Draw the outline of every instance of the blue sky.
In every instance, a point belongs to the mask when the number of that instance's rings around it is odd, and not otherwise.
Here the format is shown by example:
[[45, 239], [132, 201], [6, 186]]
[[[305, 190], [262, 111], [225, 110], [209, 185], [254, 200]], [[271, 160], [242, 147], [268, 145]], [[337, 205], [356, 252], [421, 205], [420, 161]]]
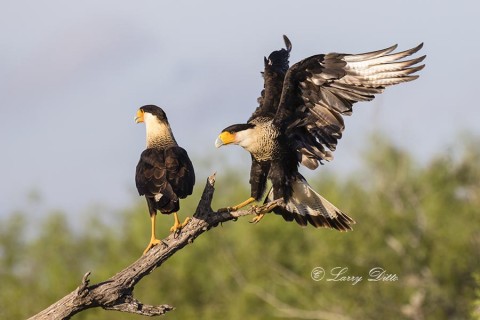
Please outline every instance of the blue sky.
[[76, 214], [97, 203], [114, 209], [127, 206], [137, 199], [134, 184], [135, 166], [145, 143], [145, 128], [132, 122], [136, 109], [145, 104], [156, 104], [165, 108], [177, 140], [197, 163], [197, 187], [203, 186], [204, 179], [214, 170], [221, 172], [221, 161], [231, 165], [242, 163], [247, 182], [249, 154], [237, 147], [214, 149], [214, 141], [219, 131], [228, 125], [245, 121], [256, 106], [256, 99], [262, 87], [261, 71], [264, 56], [283, 46], [282, 34], [288, 35], [293, 44], [291, 64], [313, 54], [332, 52], [357, 53], [380, 49], [398, 43], [401, 51], [425, 41], [426, 67], [417, 81], [391, 88], [372, 102], [355, 105], [353, 115], [346, 120], [346, 129], [335, 154], [336, 159], [318, 170], [342, 172], [356, 166], [371, 131], [380, 130], [401, 146], [409, 149], [422, 161], [453, 145], [459, 134], [466, 131], [480, 134], [480, 113], [476, 96], [480, 24], [478, 19], [479, 5], [473, 1], [347, 1], [317, 1], [245, 1], [232, 3], [225, 1], [0, 1], [0, 96], [1, 100], [0, 135], [0, 218], [15, 210], [26, 208], [32, 191], [38, 192], [44, 207]]

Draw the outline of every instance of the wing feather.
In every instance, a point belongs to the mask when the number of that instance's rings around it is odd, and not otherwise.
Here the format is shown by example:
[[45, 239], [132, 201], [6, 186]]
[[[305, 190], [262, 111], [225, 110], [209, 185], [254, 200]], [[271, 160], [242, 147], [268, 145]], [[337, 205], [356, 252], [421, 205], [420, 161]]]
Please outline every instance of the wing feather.
[[397, 44], [394, 45], [388, 48], [371, 52], [359, 54], [352, 55], [348, 55], [348, 58], [345, 60], [349, 62], [354, 62], [363, 61], [368, 59], [372, 59], [381, 56], [383, 56], [395, 50], [398, 46]]
[[272, 52], [268, 58], [264, 58], [264, 70], [262, 73], [264, 80], [264, 88], [261, 92], [260, 96], [257, 100], [259, 105], [254, 112], [248, 121], [261, 116], [273, 118], [276, 114], [282, 92], [283, 84], [285, 75], [289, 67], [289, 54], [292, 48], [290, 40], [284, 35], [285, 48]]
[[165, 164], [167, 175], [167, 179], [173, 190], [179, 198], [184, 198], [192, 194], [195, 181], [195, 176], [192, 163], [188, 156], [187, 152], [182, 148], [178, 146], [173, 146], [165, 150]]
[[163, 192], [166, 187], [166, 170], [164, 164], [164, 157], [163, 152], [158, 152], [156, 149], [150, 148], [143, 151], [136, 168], [136, 175], [135, 177], [137, 189], [140, 195], [144, 195], [152, 197]]
[[144, 195], [147, 197], [147, 201], [155, 210], [159, 210], [163, 213], [169, 213], [178, 210], [178, 198], [167, 180], [167, 171], [165, 165], [165, 159], [163, 150], [148, 148], [142, 152], [141, 156], [136, 168], [136, 174], [135, 179], [137, 189], [140, 195]]
[[179, 208], [179, 198], [184, 198], [192, 193], [193, 188], [195, 181], [195, 177], [192, 164], [185, 150], [177, 146], [165, 149], [149, 148], [143, 151], [137, 165], [135, 179], [137, 189], [140, 195], [144, 195], [149, 198], [154, 208], [164, 213], [176, 212]]
[[299, 162], [312, 169], [316, 168], [323, 160], [330, 160], [344, 129], [343, 117], [352, 113], [353, 103], [373, 100], [377, 94], [382, 93], [386, 87], [418, 79], [416, 73], [424, 68], [424, 64], [418, 66], [427, 56], [422, 56], [407, 60], [401, 60], [417, 52], [424, 46], [422, 42], [416, 47], [396, 53], [391, 53], [396, 49], [397, 44], [385, 49], [359, 54], [344, 54], [334, 53], [315, 55], [298, 62], [289, 69], [285, 76], [282, 93], [277, 111], [273, 122], [284, 130], [291, 141], [298, 154]]

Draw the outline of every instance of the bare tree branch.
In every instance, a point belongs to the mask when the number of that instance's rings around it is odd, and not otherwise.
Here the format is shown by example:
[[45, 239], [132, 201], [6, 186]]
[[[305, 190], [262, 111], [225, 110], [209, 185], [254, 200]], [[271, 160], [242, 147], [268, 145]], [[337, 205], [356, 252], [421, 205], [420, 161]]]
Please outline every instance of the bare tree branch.
[[[133, 292], [135, 285], [156, 268], [160, 266], [169, 258], [188, 244], [192, 243], [198, 236], [221, 223], [236, 219], [243, 216], [257, 213], [260, 208], [253, 207], [248, 210], [242, 210], [234, 212], [214, 212], [211, 207], [214, 192], [215, 174], [209, 177], [195, 213], [189, 223], [178, 233], [173, 234], [162, 240], [165, 245], [157, 245], [136, 261], [126, 268], [107, 280], [90, 286], [89, 279], [90, 271], [83, 276], [82, 281], [78, 288], [36, 315], [32, 316], [29, 320], [52, 319], [68, 319], [77, 313], [90, 308], [100, 307], [107, 310], [113, 310], [138, 314], [148, 316], [157, 316], [162, 315], [175, 308], [167, 304], [157, 306], [145, 305], [133, 297]], [[268, 208], [276, 204], [269, 203]]]

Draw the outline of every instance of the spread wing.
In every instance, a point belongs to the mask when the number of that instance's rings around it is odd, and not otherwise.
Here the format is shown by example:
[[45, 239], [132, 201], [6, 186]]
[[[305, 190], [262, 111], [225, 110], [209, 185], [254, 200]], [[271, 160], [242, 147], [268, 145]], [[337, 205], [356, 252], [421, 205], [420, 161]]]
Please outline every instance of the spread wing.
[[423, 43], [416, 47], [408, 50], [396, 53], [390, 53], [396, 49], [396, 45], [382, 50], [360, 54], [345, 54], [331, 53], [324, 55], [316, 55], [305, 59], [292, 66], [288, 71], [285, 77], [282, 93], [274, 123], [282, 128], [289, 138], [293, 147], [298, 153], [299, 162], [311, 169], [315, 169], [322, 160], [330, 160], [344, 129], [343, 115], [351, 115], [353, 104], [360, 101], [370, 101], [378, 94], [382, 93], [386, 87], [416, 79], [419, 75], [411, 75], [422, 69], [424, 65], [416, 65], [424, 60], [425, 56], [409, 60], [401, 60], [421, 50]]
[[284, 79], [289, 67], [289, 54], [292, 47], [291, 43], [287, 37], [283, 36], [286, 48], [274, 51], [270, 54], [268, 58], [264, 57], [264, 70], [262, 73], [264, 80], [264, 88], [261, 92], [261, 96], [257, 100], [259, 105], [248, 121], [258, 117], [268, 117], [272, 118], [275, 116], [280, 100], [282, 92]]

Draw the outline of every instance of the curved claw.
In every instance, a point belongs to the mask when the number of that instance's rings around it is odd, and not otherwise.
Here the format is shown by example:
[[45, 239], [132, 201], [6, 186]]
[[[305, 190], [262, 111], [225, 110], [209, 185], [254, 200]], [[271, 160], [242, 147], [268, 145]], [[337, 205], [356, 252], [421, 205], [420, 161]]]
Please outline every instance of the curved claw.
[[175, 232], [173, 233], [179, 232], [186, 226], [191, 219], [188, 216], [184, 221], [183, 223], [180, 223], [178, 219], [175, 219], [174, 225], [170, 228], [170, 232]]
[[277, 202], [273, 202], [267, 203], [261, 206], [255, 206], [257, 205], [252, 206], [252, 211], [256, 213], [256, 217], [255, 217], [249, 222], [257, 224], [256, 223], [260, 222], [266, 214], [270, 212], [276, 207], [280, 204], [276, 201]]
[[265, 215], [265, 213], [261, 213], [259, 214], [250, 221], [248, 222], [256, 224], [257, 223], [261, 221], [259, 220], [262, 220]]
[[153, 239], [150, 240], [150, 242], [144, 251], [143, 254], [144, 255], [152, 248], [157, 245], [161, 243], [162, 244], [165, 246], [166, 246], [166, 243], [165, 243], [161, 240], [153, 238]]

